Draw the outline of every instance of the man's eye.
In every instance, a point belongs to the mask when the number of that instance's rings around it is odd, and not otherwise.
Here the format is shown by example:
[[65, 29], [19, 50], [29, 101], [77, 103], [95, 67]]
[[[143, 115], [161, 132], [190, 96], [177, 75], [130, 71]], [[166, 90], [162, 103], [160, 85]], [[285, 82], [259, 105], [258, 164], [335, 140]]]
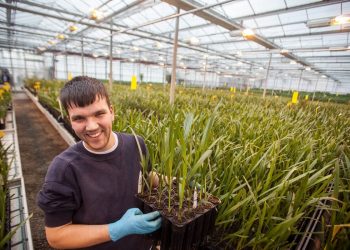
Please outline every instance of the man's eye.
[[78, 121], [83, 121], [83, 118], [81, 117], [77, 117], [72, 119], [74, 121], [80, 122]]

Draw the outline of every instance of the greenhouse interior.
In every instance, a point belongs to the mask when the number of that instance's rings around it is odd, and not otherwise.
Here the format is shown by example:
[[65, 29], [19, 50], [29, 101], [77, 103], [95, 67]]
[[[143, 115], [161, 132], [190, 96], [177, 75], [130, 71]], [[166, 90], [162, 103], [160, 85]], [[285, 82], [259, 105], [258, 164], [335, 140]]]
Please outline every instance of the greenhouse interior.
[[[332, 0], [99, 0], [84, 1], [0, 0], [0, 249], [159, 249], [164, 250], [261, 249], [350, 249], [350, 1]], [[108, 154], [124, 157], [112, 162], [107, 159]], [[153, 223], [143, 230], [136, 223]], [[78, 161], [85, 162], [84, 169], [76, 166]], [[100, 104], [104, 109], [93, 111]], [[146, 221], [151, 214], [157, 217]], [[105, 138], [107, 143], [99, 146]]]

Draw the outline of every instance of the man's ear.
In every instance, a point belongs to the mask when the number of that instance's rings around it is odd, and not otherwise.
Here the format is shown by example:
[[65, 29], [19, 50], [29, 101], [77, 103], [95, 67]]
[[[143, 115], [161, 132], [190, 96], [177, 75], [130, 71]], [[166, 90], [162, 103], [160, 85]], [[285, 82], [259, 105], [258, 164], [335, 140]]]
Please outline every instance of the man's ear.
[[110, 108], [109, 108], [112, 115], [112, 122], [113, 122], [115, 118], [114, 115], [114, 109], [112, 105], [110, 105]]

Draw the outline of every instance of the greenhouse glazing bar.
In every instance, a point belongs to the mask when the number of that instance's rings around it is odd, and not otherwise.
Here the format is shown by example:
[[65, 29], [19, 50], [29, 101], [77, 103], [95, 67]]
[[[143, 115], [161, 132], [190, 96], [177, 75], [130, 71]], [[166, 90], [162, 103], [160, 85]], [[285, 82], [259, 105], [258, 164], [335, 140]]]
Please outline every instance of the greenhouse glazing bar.
[[[177, 16], [176, 19], [175, 29], [174, 42], [173, 50], [172, 73], [170, 91], [170, 105], [174, 105], [175, 97], [175, 93], [176, 75], [176, 66], [177, 60], [176, 62], [177, 56], [178, 39], [179, 23], [179, 16]], [[177, 8], [177, 14], [181, 13], [180, 12], [180, 8]]]
[[[243, 26], [236, 23], [224, 17], [219, 16], [217, 13], [213, 14], [212, 12], [207, 11], [204, 16], [196, 12], [196, 16], [197, 15], [205, 19], [210, 22], [218, 25], [229, 30], [239, 29], [243, 30], [244, 28]], [[263, 37], [255, 34], [251, 40], [267, 48], [272, 49], [281, 49], [279, 46]], [[180, 8], [184, 8], [186, 10], [193, 8], [200, 9], [200, 7], [198, 7], [198, 3], [194, 4], [194, 1], [188, 2], [190, 1], [182, 1], [166, 0], [164, 1], [175, 6], [180, 6]], [[295, 55], [289, 52], [281, 54], [290, 59], [294, 60], [305, 66], [312, 66], [306, 62], [302, 59]], [[338, 80], [331, 76], [327, 75], [327, 77], [331, 78], [336, 81]], [[322, 72], [319, 68], [314, 70]]]
[[[330, 1], [320, 1], [322, 2], [309, 3], [304, 5], [300, 5], [292, 7], [287, 7], [286, 9], [280, 10], [276, 10], [259, 13], [256, 13], [252, 15], [243, 16], [238, 18], [233, 18], [229, 20], [234, 21], [239, 21], [254, 18], [264, 17], [266, 16], [283, 14], [291, 12], [313, 8], [321, 7], [329, 5]], [[180, 33], [182, 31], [193, 29], [204, 28], [212, 24], [203, 24], [199, 25], [193, 26], [183, 29], [180, 29]], [[347, 1], [341, 0], [331, 0], [331, 4], [336, 4], [345, 2]], [[264, 26], [264, 28], [270, 28], [275, 26]], [[290, 23], [287, 24], [294, 24], [299, 23], [301, 22], [292, 23], [294, 22]]]

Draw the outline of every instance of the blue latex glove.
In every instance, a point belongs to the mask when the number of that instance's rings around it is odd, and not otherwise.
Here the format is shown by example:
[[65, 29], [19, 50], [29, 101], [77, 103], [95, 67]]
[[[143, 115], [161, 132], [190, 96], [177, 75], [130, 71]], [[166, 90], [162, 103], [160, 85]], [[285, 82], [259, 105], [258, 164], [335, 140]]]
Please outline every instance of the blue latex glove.
[[161, 227], [161, 219], [159, 211], [150, 212], [152, 213], [143, 214], [141, 210], [137, 208], [129, 208], [126, 212], [121, 219], [115, 222], [108, 225], [109, 233], [110, 237], [112, 241], [116, 241], [125, 236], [132, 234], [147, 234], [155, 231]]

